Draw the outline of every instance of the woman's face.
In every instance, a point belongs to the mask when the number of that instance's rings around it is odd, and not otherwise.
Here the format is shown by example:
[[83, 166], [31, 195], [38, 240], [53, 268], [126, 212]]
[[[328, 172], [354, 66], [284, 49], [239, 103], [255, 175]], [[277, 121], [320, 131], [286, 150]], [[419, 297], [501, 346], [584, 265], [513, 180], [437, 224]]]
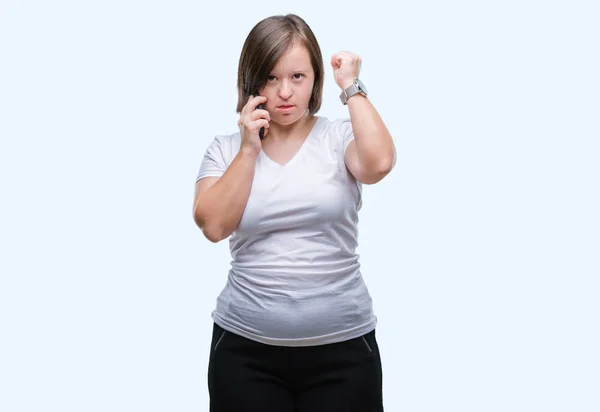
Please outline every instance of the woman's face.
[[314, 83], [314, 75], [309, 52], [301, 42], [296, 42], [292, 49], [280, 58], [271, 72], [266, 85], [259, 93], [268, 99], [264, 108], [270, 113], [271, 121], [283, 125], [292, 124], [307, 114]]

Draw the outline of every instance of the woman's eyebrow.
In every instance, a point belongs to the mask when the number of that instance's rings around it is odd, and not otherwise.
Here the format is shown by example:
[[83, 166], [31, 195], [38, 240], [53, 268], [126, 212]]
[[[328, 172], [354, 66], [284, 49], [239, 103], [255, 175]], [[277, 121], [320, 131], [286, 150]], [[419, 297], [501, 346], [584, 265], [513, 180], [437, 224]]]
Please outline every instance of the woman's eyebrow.
[[[306, 73], [311, 69], [309, 69], [303, 68], [305, 69], [300, 69], [288, 71], [291, 73]], [[279, 72], [275, 70], [274, 70], [269, 73], [271, 74], [279, 74]]]

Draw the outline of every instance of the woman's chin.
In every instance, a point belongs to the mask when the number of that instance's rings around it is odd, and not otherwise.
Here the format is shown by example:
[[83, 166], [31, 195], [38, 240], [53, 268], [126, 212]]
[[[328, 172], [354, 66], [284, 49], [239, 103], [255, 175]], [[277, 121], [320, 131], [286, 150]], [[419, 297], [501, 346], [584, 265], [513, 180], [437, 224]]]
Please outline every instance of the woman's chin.
[[273, 122], [281, 126], [287, 126], [291, 125], [304, 118], [304, 116], [305, 112], [299, 115], [290, 113], [289, 115], [285, 115], [279, 114], [275, 117], [274, 115], [272, 118], [272, 122]]

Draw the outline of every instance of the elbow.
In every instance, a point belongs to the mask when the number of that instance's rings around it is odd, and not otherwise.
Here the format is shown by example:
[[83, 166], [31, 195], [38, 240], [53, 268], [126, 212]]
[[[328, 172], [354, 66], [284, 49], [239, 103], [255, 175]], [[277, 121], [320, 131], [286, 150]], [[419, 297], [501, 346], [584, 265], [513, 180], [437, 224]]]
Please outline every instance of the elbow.
[[200, 227], [205, 238], [212, 243], [217, 243], [223, 240], [229, 236], [220, 226], [214, 225], [205, 224]]
[[206, 239], [213, 243], [217, 243], [226, 238], [228, 235], [223, 228], [219, 224], [211, 223], [214, 219], [208, 219], [202, 214], [201, 210], [198, 206], [194, 211], [193, 219], [196, 224], [201, 230], [203, 234]]
[[379, 163], [377, 169], [376, 168], [376, 173], [383, 178], [384, 177], [391, 172], [395, 164], [395, 155], [393, 154], [390, 156], [388, 156], [384, 158], [384, 160]]
[[369, 173], [365, 173], [361, 180], [365, 184], [369, 184], [369, 185], [377, 183], [390, 173], [393, 168], [395, 164], [395, 156], [387, 157], [376, 164], [369, 168]]
[[377, 169], [377, 175], [380, 176], [380, 180], [382, 179], [390, 173], [394, 167], [396, 162], [396, 152], [394, 146], [391, 151], [388, 155], [383, 157], [379, 163]]
[[225, 236], [224, 236], [222, 231], [214, 230], [210, 230], [206, 227], [202, 229], [204, 235], [206, 239], [213, 243], [217, 243], [221, 241], [227, 237]]
[[227, 238], [229, 234], [219, 225], [204, 224], [200, 227], [202, 232], [206, 239], [213, 243], [217, 243]]

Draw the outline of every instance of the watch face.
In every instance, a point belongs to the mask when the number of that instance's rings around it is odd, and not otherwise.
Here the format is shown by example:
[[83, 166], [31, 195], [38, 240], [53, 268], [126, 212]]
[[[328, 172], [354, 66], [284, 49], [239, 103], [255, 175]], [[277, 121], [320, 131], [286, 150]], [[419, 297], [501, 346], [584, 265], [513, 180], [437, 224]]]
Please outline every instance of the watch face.
[[360, 91], [364, 92], [366, 95], [368, 92], [366, 88], [362, 82], [358, 79], [356, 79], [356, 83]]

